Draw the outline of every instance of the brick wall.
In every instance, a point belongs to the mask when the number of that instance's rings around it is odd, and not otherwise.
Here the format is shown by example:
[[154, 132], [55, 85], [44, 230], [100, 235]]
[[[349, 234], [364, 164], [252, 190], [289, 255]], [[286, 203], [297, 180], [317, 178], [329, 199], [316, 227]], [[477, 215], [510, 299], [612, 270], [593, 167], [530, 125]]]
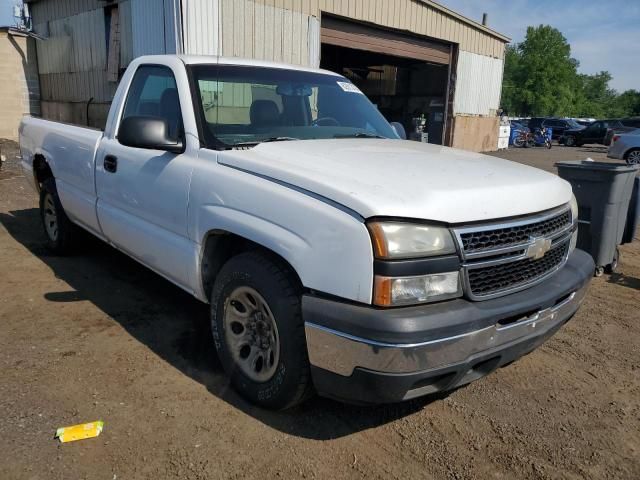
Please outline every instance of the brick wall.
[[33, 38], [12, 34], [6, 31], [0, 31], [0, 138], [17, 140], [19, 124], [23, 114], [40, 115], [40, 97], [35, 42]]

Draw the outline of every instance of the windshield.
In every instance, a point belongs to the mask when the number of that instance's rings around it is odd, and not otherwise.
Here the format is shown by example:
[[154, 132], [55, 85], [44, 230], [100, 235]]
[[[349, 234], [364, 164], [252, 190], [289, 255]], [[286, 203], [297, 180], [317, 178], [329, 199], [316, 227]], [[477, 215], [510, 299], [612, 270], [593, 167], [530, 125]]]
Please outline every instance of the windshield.
[[395, 131], [363, 93], [344, 77], [311, 72], [246, 66], [233, 66], [197, 65], [192, 67], [193, 79], [196, 91], [196, 108], [199, 112], [201, 127], [205, 143], [210, 148], [227, 148], [254, 144], [269, 141], [364, 137], [399, 138]]

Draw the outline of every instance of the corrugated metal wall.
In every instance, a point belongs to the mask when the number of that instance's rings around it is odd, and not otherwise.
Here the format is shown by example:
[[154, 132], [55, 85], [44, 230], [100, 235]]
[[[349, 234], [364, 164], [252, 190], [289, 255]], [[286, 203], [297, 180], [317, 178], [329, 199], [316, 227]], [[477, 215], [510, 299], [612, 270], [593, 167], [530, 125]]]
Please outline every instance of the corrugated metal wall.
[[272, 2], [256, 0], [182, 0], [184, 28], [184, 52], [192, 54], [205, 54], [244, 57], [304, 65], [310, 65], [310, 50], [315, 53], [319, 40], [317, 28], [315, 37], [309, 35], [310, 25], [318, 20], [298, 10], [276, 6]]
[[[139, 54], [180, 52], [182, 34], [185, 53], [239, 56], [313, 66], [319, 66], [320, 48], [320, 20], [323, 13], [338, 15], [459, 44], [459, 54], [455, 106], [455, 113], [488, 115], [498, 107], [505, 42], [478, 25], [471, 25], [427, 0], [122, 0], [119, 4], [121, 32], [120, 65], [125, 66]], [[84, 103], [93, 96], [95, 103], [109, 104], [117, 85], [106, 81], [107, 58], [104, 9], [107, 4], [99, 0], [40, 0], [30, 5], [37, 32], [50, 38], [45, 42], [37, 42], [43, 101]], [[177, 20], [182, 5], [182, 24]]]
[[[505, 41], [493, 35], [480, 25], [470, 25], [454, 15], [448, 14], [432, 2], [420, 0], [236, 0], [222, 0], [223, 4], [238, 4], [238, 9], [246, 14], [247, 24], [251, 21], [253, 15], [263, 7], [288, 10], [317, 18], [321, 18], [321, 12], [332, 14], [407, 31], [459, 44], [461, 50], [499, 58], [503, 58]], [[240, 32], [245, 31], [247, 36], [252, 29], [247, 29], [239, 16], [234, 22], [227, 21], [227, 14], [223, 12], [221, 16], [224, 20], [222, 27], [231, 28]], [[274, 21], [273, 27], [275, 35], [273, 39], [273, 49], [278, 52], [278, 35], [281, 27]], [[184, 0], [183, 5], [188, 9], [193, 2], [197, 3], [203, 0]], [[288, 35], [289, 31], [285, 30], [281, 38], [286, 39], [295, 38]], [[264, 20], [267, 27], [271, 24], [270, 17]], [[233, 35], [234, 41], [241, 41]], [[288, 27], [287, 19], [283, 26]], [[209, 0], [213, 3], [221, 0]], [[295, 21], [290, 24], [295, 28]], [[226, 36], [222, 41], [224, 46]]]
[[220, 0], [182, 0], [184, 48], [185, 53], [201, 55], [220, 55]]
[[176, 35], [176, 29], [179, 0], [131, 0], [131, 17], [135, 28], [132, 28], [133, 38], [133, 57], [152, 54], [179, 53], [179, 40]]
[[310, 13], [316, 16], [320, 11], [390, 27], [436, 38], [459, 44], [461, 50], [500, 58], [504, 57], [504, 41], [499, 39], [483, 30], [481, 26], [472, 26], [455, 17], [445, 13], [431, 2], [418, 0], [275, 0], [275, 4], [292, 5], [295, 9], [297, 4], [304, 12], [307, 7]]
[[432, 3], [419, 0], [182, 0], [184, 24], [185, 52], [197, 54], [219, 54], [280, 61], [297, 64], [315, 65], [310, 53], [315, 53], [313, 42], [318, 36], [309, 36], [311, 17], [317, 22], [323, 13], [333, 14], [448, 41], [459, 44], [460, 50], [500, 58], [504, 57], [504, 41], [488, 33], [479, 25], [474, 27], [454, 16], [448, 15]]
[[454, 114], [491, 115], [495, 115], [500, 103], [503, 68], [503, 63], [502, 59], [497, 59], [460, 50], [458, 57], [456, 87], [454, 101]]
[[[108, 21], [105, 9], [116, 5], [97, 0], [40, 0], [30, 5], [36, 32], [47, 38], [37, 42], [39, 71], [42, 91], [43, 114], [51, 118], [78, 123], [87, 123], [87, 102], [92, 98], [89, 115], [89, 124], [101, 127], [118, 84], [107, 80], [107, 37], [106, 28]], [[125, 67], [138, 55], [158, 53], [176, 53], [180, 44], [180, 34], [175, 34], [180, 11], [178, 7], [180, 0], [121, 0], [117, 2], [120, 20], [120, 66]]]

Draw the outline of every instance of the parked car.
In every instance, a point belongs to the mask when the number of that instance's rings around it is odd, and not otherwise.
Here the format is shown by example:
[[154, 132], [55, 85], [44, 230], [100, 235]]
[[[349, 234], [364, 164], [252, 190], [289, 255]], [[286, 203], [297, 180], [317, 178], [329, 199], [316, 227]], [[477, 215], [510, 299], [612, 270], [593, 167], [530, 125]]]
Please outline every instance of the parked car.
[[129, 65], [115, 93], [104, 132], [25, 116], [20, 127], [22, 164], [27, 177], [39, 193], [41, 217], [49, 248], [58, 253], [72, 252], [78, 226], [102, 238], [210, 306], [213, 344], [233, 386], [249, 401], [268, 408], [285, 408], [305, 400], [312, 392], [356, 403], [394, 402], [449, 389], [471, 382], [537, 348], [576, 313], [595, 269], [590, 255], [576, 248], [577, 205], [569, 184], [554, 174], [481, 154], [402, 140], [375, 107], [349, 79], [331, 72], [236, 58], [159, 55], [138, 58]]
[[575, 122], [582, 126], [587, 126], [597, 120], [594, 118], [590, 119], [580, 118], [574, 118], [573, 120], [577, 121]]
[[622, 125], [614, 128], [609, 128], [605, 137], [604, 145], [609, 146], [611, 143], [612, 139], [615, 134], [626, 133], [631, 132], [639, 128], [640, 128], [640, 117], [634, 117], [632, 118], [624, 118], [619, 120]]
[[583, 129], [581, 128], [585, 128], [573, 119], [557, 118], [548, 118], [542, 121], [542, 126], [547, 128], [551, 128], [553, 140], [559, 140], [563, 136], [565, 131], [568, 130]]
[[619, 120], [612, 119], [614, 120], [599, 120], [592, 123], [586, 127], [581, 129], [572, 129], [566, 130], [560, 139], [560, 143], [562, 143], [569, 147], [574, 146], [581, 146], [584, 144], [604, 144], [609, 129], [615, 129], [623, 126]]
[[640, 164], [640, 129], [635, 129], [635, 130], [625, 133], [614, 135], [607, 155], [610, 158], [625, 160], [628, 164], [632, 165]]

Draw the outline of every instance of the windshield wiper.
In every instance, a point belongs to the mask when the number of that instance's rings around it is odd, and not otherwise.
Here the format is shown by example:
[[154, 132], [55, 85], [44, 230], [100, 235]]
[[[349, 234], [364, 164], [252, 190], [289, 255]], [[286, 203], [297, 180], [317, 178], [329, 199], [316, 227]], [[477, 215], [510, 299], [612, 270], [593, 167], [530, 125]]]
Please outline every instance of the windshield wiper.
[[349, 134], [338, 134], [334, 135], [334, 138], [373, 138], [382, 139], [387, 138], [380, 135], [375, 134], [366, 132], [357, 132], [359, 133]]
[[246, 148], [256, 146], [261, 143], [277, 142], [282, 141], [293, 141], [300, 140], [299, 138], [283, 136], [279, 136], [275, 137], [270, 137], [265, 139], [252, 141], [248, 142], [242, 142], [229, 145], [229, 149], [240, 148]]

